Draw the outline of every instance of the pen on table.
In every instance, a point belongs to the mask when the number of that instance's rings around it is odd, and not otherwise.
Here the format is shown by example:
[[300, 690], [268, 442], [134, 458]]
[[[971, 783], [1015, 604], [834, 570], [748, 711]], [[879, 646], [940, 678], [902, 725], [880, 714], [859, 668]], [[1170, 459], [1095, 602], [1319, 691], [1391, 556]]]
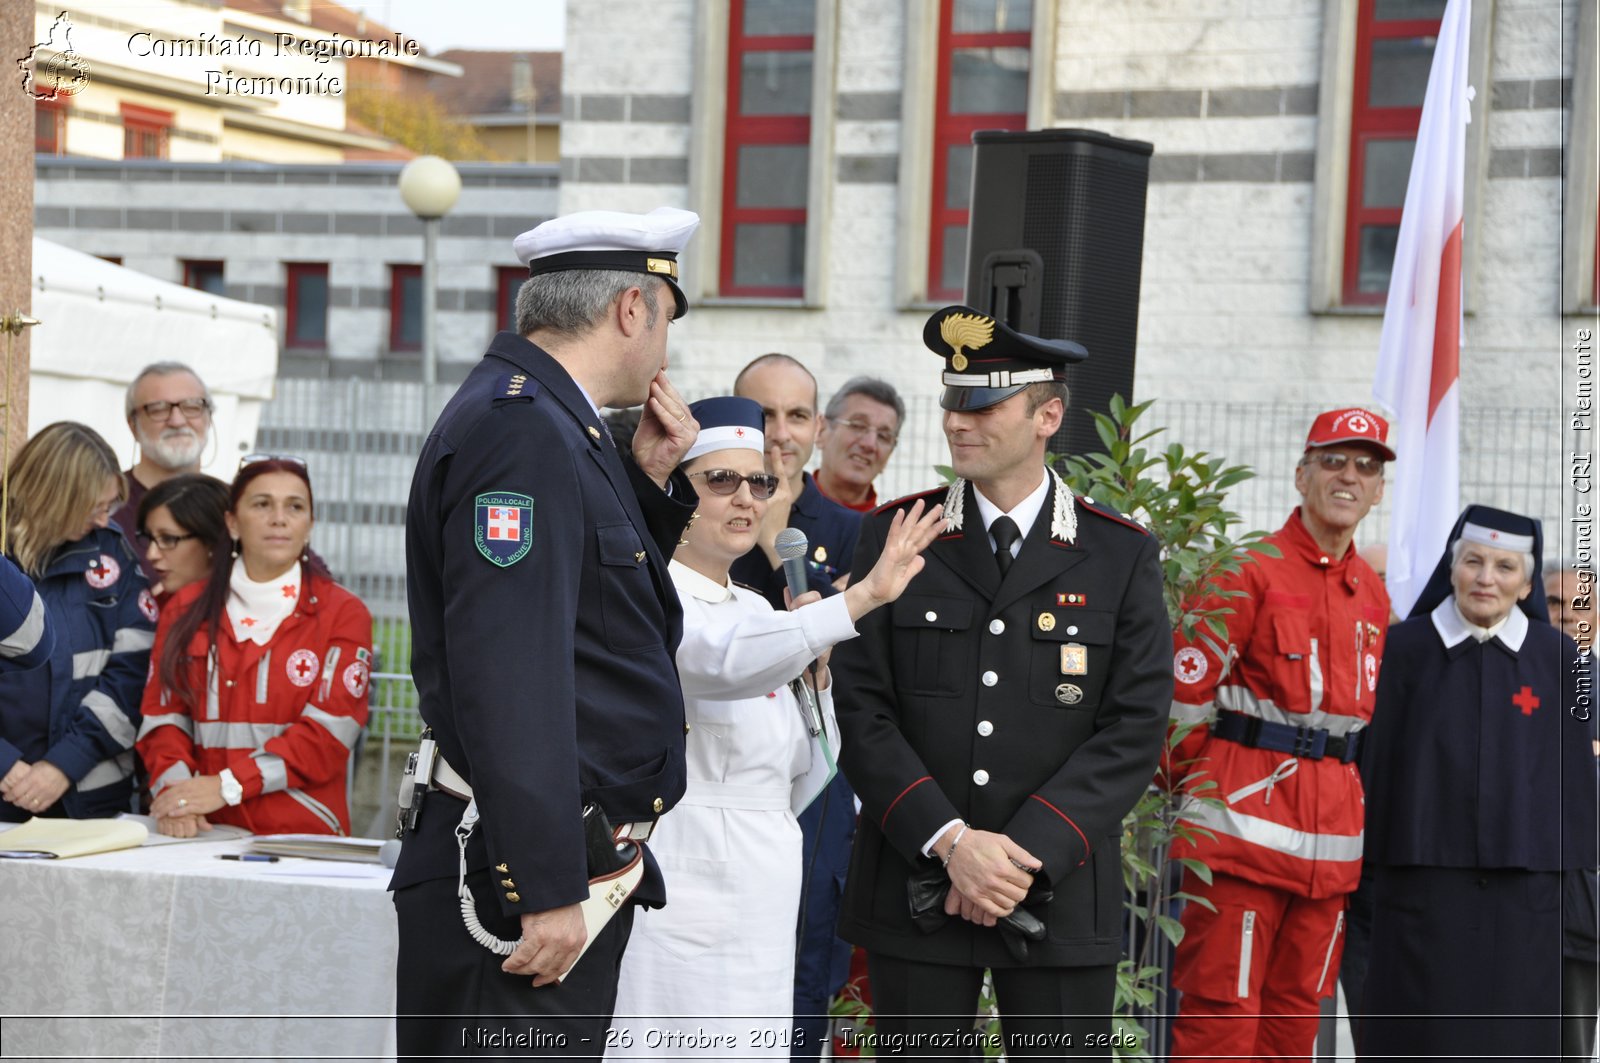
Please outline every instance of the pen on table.
[[279, 856], [271, 855], [250, 853], [242, 854], [219, 854], [217, 859], [245, 862], [279, 862]]

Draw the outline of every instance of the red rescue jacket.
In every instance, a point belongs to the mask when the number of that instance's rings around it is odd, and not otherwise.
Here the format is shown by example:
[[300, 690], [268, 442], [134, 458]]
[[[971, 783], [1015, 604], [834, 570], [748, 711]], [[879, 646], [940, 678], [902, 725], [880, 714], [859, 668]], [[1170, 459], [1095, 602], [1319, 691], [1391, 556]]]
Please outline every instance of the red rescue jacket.
[[[266, 646], [236, 640], [226, 619], [219, 628], [213, 666], [205, 627], [192, 639], [187, 656], [191, 689], [210, 692], [195, 712], [160, 683], [154, 668], [143, 698], [144, 722], [136, 745], [149, 773], [152, 794], [181, 779], [231, 770], [243, 788], [243, 803], [209, 814], [210, 821], [241, 826], [256, 833], [350, 833], [346, 778], [351, 754], [367, 718], [372, 624], [369, 611], [354, 594], [327, 579], [306, 574], [294, 613], [284, 619]], [[191, 606], [204, 587], [197, 582], [177, 592], [162, 612], [151, 661], [158, 662], [174, 620]]]
[[[1225, 618], [1227, 658], [1220, 658], [1201, 640], [1176, 639], [1174, 722], [1207, 720], [1223, 709], [1279, 723], [1348, 735], [1363, 729], [1371, 720], [1390, 607], [1381, 579], [1351, 546], [1342, 559], [1323, 554], [1295, 511], [1281, 530], [1267, 539], [1281, 550], [1281, 558], [1260, 557], [1223, 582], [1223, 590], [1243, 590], [1243, 596], [1214, 599], [1206, 605], [1234, 610]], [[1186, 769], [1218, 783], [1205, 796], [1222, 799], [1222, 807], [1192, 804], [1185, 819], [1214, 833], [1216, 838], [1174, 843], [1173, 856], [1201, 858], [1212, 869], [1309, 898], [1324, 898], [1353, 891], [1358, 883], [1363, 843], [1363, 793], [1357, 766], [1333, 756], [1315, 760], [1226, 740], [1199, 726], [1167, 758], [1166, 767], [1199, 757]]]

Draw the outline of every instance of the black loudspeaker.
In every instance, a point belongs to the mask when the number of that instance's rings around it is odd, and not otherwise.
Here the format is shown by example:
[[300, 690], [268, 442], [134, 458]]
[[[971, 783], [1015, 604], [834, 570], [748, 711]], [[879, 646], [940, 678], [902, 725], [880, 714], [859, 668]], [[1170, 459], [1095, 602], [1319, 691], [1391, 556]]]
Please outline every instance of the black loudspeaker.
[[975, 132], [967, 271], [967, 303], [1030, 335], [1077, 341], [1089, 350], [1089, 360], [1068, 370], [1072, 401], [1061, 431], [1049, 442], [1051, 451], [1080, 454], [1104, 450], [1088, 411], [1108, 412], [1113, 393], [1132, 401], [1147, 183], [1153, 145], [1087, 130], [1055, 129], [1031, 132]]

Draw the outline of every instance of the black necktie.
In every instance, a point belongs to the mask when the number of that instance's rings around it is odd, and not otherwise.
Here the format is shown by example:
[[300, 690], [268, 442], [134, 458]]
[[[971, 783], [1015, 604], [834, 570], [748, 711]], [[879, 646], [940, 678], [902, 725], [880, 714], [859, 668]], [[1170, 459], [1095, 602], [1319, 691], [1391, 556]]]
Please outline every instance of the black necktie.
[[1014, 560], [1011, 547], [1020, 539], [1020, 532], [1015, 522], [1009, 516], [1001, 515], [991, 525], [989, 530], [996, 543], [995, 557], [1002, 579], [1008, 571]]

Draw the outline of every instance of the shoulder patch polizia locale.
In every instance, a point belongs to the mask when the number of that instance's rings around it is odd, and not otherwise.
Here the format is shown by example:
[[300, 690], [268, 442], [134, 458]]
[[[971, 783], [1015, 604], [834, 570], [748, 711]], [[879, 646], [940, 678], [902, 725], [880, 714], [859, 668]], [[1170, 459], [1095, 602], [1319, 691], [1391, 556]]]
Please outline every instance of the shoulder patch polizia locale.
[[524, 494], [505, 492], [489, 492], [475, 496], [474, 538], [477, 549], [489, 561], [503, 568], [516, 563], [530, 551], [532, 543], [532, 517], [533, 497]]

